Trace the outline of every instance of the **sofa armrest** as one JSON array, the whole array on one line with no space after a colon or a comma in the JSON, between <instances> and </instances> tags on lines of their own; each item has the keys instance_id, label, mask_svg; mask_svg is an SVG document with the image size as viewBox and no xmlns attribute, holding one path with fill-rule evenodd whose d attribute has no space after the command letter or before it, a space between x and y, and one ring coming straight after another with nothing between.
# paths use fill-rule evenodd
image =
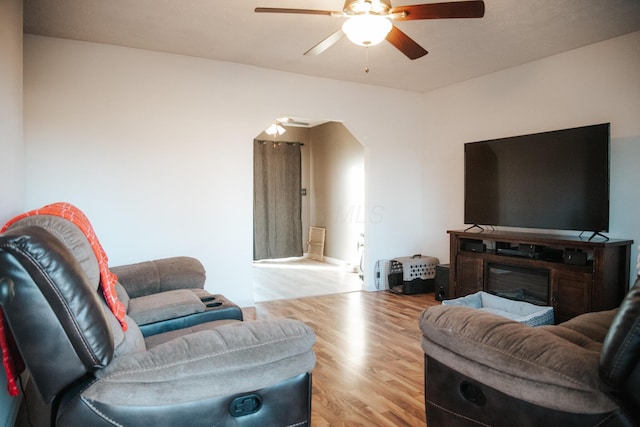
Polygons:
<instances>
[{"instance_id":1,"label":"sofa armrest","mask_svg":"<svg viewBox=\"0 0 640 427\"><path fill-rule=\"evenodd\" d=\"M257 321L231 323L209 330L189 334L157 346L143 353L132 354L118 358L103 370L96 372L98 379L83 394L83 398L115 404L148 406L163 401L179 401L188 397L191 401L246 392L262 388L310 371L315 366L315 355L312 348L316 338L313 330L300 321L282 318Z\"/></svg>"},{"instance_id":2,"label":"sofa armrest","mask_svg":"<svg viewBox=\"0 0 640 427\"><path fill-rule=\"evenodd\" d=\"M468 307L450 306L433 306L422 312L419 320L422 333L422 347L425 353L461 374L522 400L553 409L579 413L600 413L613 410L616 406L606 393L608 389L598 376L599 352L566 340L544 328L527 326L490 313Z\"/></svg>"},{"instance_id":3,"label":"sofa armrest","mask_svg":"<svg viewBox=\"0 0 640 427\"><path fill-rule=\"evenodd\" d=\"M118 276L118 280L126 290L130 298L134 298L176 289L203 289L206 277L205 269L198 259L190 257L172 257L162 259L115 267L111 268L112 272Z\"/></svg>"}]
</instances>

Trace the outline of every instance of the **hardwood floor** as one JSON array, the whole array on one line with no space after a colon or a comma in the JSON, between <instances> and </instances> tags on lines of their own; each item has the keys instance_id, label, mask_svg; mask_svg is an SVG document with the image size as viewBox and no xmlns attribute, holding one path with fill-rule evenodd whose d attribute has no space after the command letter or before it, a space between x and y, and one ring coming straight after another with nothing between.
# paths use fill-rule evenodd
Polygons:
<instances>
[{"instance_id":1,"label":"hardwood floor","mask_svg":"<svg viewBox=\"0 0 640 427\"><path fill-rule=\"evenodd\" d=\"M282 260L264 260L253 263L253 275L254 301L258 302L285 299L331 294L361 290L363 283L358 274L352 271L347 271L345 267L325 262L321 262L307 258L294 258Z\"/></svg>"},{"instance_id":2,"label":"hardwood floor","mask_svg":"<svg viewBox=\"0 0 640 427\"><path fill-rule=\"evenodd\" d=\"M282 317L298 319L314 329L317 339L314 349L317 359L313 374L312 421L313 427L330 426L425 426L423 353L420 344L421 334L418 327L418 315L425 307L438 304L433 293L414 295L398 295L383 291L378 292L356 291L345 293L256 303L255 307L244 309L246 320Z\"/></svg>"}]
</instances>

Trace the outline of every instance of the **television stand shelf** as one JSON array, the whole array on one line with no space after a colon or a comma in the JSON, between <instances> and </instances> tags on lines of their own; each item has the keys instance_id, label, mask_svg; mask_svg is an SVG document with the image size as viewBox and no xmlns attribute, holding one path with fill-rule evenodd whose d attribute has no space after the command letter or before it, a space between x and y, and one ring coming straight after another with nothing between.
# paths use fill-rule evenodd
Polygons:
<instances>
[{"instance_id":1,"label":"television stand shelf","mask_svg":"<svg viewBox=\"0 0 640 427\"><path fill-rule=\"evenodd\" d=\"M553 306L557 324L583 313L617 308L629 289L630 253L632 240L607 239L588 239L577 236L499 231L450 231L450 263L449 282L450 298L461 297L481 290L501 295L519 295L521 299L542 305Z\"/></svg>"}]
</instances>

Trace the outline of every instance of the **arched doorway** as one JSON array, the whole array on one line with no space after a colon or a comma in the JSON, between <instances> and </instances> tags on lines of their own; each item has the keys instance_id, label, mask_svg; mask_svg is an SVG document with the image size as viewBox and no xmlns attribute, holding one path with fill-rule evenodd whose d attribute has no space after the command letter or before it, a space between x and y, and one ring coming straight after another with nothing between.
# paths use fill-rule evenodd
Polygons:
<instances>
[{"instance_id":1,"label":"arched doorway","mask_svg":"<svg viewBox=\"0 0 640 427\"><path fill-rule=\"evenodd\" d=\"M358 274L364 234L364 148L341 122L327 122L312 126L288 126L284 134L275 136L260 133L255 140L301 144L301 217L303 249L306 253L309 226L325 227L326 237L323 263L310 263L305 260L264 260L254 263L254 297L256 302L270 300L358 290L362 288L362 282Z\"/></svg>"}]
</instances>

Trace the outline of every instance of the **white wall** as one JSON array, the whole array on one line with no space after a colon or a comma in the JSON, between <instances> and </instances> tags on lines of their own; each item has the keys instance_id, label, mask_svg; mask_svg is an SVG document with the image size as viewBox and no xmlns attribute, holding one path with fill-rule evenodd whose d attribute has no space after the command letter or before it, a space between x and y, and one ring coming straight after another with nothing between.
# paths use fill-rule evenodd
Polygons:
<instances>
[{"instance_id":1,"label":"white wall","mask_svg":"<svg viewBox=\"0 0 640 427\"><path fill-rule=\"evenodd\" d=\"M472 80L429 93L424 96L424 119L428 121L428 138L424 146L423 156L425 165L424 183L425 209L423 220L426 225L425 242L426 251L448 261L448 237L443 230L463 228L463 144L467 142L607 122L611 122L611 170L610 231L607 235L612 238L634 239L631 261L637 258L637 246L640 242L640 204L638 200L638 185L640 176L640 31L631 34ZM631 262L631 277L635 278L635 263Z\"/></svg>"},{"instance_id":2,"label":"white wall","mask_svg":"<svg viewBox=\"0 0 640 427\"><path fill-rule=\"evenodd\" d=\"M411 252L422 244L420 205L405 209L400 195L391 189L410 186L420 194L422 132L418 129L420 94L333 81L215 61L112 46L25 35L25 137L27 172L26 204L31 209L53 201L66 200L79 206L90 217L113 265L181 254L199 257L208 271L208 290L221 293L242 306L252 305L252 141L276 116L287 115L341 121L366 148L367 187L367 271L373 271L374 260Z\"/></svg>"},{"instance_id":3,"label":"white wall","mask_svg":"<svg viewBox=\"0 0 640 427\"><path fill-rule=\"evenodd\" d=\"M612 121L612 166L611 237L632 238L639 243L638 210L633 186L638 182L639 92L638 33L618 38L422 95L382 88L333 81L215 61L105 45L31 36L25 36L25 136L27 175L26 206L30 209L55 200L69 200L83 209L92 220L114 265L181 253L201 258L209 274L208 289L224 294L241 305L253 305L251 287L252 231L252 139L276 117L286 115L341 121L365 148L365 219L367 288L374 289L372 274L375 260L421 252L448 261L447 229L462 227L462 144L467 141Z\"/></svg>"},{"instance_id":4,"label":"white wall","mask_svg":"<svg viewBox=\"0 0 640 427\"><path fill-rule=\"evenodd\" d=\"M329 258L341 261L352 266L357 266L359 262L358 243L364 231L364 177L364 151L362 146L341 123L330 122L311 129L311 156L312 182L310 196L312 201L311 224L326 228L324 255Z\"/></svg>"},{"instance_id":5,"label":"white wall","mask_svg":"<svg viewBox=\"0 0 640 427\"><path fill-rule=\"evenodd\" d=\"M23 145L23 123L22 108L23 104L22 85L22 56L23 48L22 25L22 0L0 0L0 157L2 161L2 183L0 187L0 226L23 209L24 182L22 149ZM0 364L0 426L12 426L15 420L21 398L13 398L9 396L6 387L6 376L3 368Z\"/></svg>"},{"instance_id":6,"label":"white wall","mask_svg":"<svg viewBox=\"0 0 640 427\"><path fill-rule=\"evenodd\" d=\"M0 225L22 210L24 190L22 142L23 138L23 112L22 75L23 71L22 62L23 41L22 30L22 0L1 0L0 5L0 94L0 149L2 164L2 174L3 182L0 186Z\"/></svg>"}]
</instances>

